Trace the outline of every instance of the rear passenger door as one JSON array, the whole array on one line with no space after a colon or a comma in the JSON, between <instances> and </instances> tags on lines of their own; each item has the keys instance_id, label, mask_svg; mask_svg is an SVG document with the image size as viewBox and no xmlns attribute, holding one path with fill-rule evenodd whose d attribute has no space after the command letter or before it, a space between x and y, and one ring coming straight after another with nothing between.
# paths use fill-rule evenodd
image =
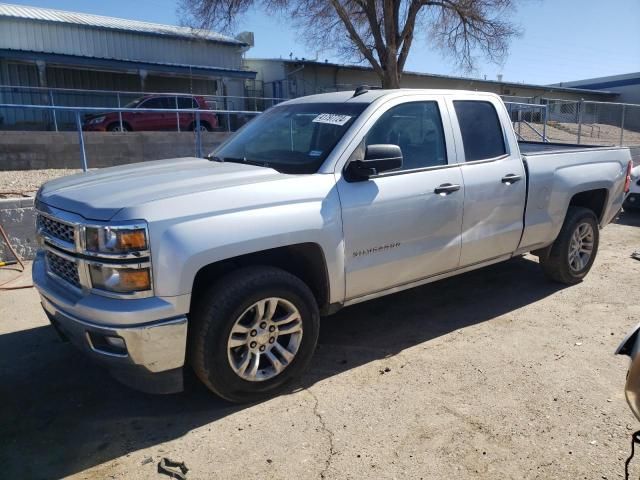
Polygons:
<instances>
[{"instance_id":1,"label":"rear passenger door","mask_svg":"<svg viewBox=\"0 0 640 480\"><path fill-rule=\"evenodd\" d=\"M475 94L471 96L452 97L449 102L456 140L458 158L461 168L465 189L460 267L462 267L511 254L516 250L521 238L526 192L526 181L524 167L514 136L505 131L504 126L510 124L508 115L499 99L493 96L480 97Z\"/></svg>"}]
</instances>

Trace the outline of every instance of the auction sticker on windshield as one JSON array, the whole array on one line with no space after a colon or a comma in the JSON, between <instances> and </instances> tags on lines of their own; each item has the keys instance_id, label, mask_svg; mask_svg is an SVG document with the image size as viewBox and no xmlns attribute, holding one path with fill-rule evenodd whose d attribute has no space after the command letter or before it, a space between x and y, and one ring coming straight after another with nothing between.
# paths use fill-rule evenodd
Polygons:
<instances>
[{"instance_id":1,"label":"auction sticker on windshield","mask_svg":"<svg viewBox=\"0 0 640 480\"><path fill-rule=\"evenodd\" d=\"M351 118L351 116L338 114L322 113L314 118L313 122L318 123L322 123L335 125L342 126L346 124Z\"/></svg>"}]
</instances>

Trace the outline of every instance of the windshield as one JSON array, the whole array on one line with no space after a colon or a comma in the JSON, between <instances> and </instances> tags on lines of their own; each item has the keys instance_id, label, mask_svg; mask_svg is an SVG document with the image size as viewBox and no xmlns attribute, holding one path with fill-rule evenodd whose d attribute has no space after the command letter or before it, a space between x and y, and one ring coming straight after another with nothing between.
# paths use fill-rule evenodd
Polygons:
<instances>
[{"instance_id":1,"label":"windshield","mask_svg":"<svg viewBox=\"0 0 640 480\"><path fill-rule=\"evenodd\" d=\"M273 168L284 173L315 173L350 126L366 107L365 103L304 103L298 104L277 106L260 115L248 124L236 135L212 154L214 160L254 164Z\"/></svg>"}]
</instances>

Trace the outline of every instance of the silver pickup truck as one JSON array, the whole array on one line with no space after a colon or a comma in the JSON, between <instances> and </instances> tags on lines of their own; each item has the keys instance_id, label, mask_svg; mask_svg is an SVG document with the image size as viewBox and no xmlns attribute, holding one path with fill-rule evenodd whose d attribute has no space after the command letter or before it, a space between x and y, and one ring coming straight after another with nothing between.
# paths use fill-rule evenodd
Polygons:
<instances>
[{"instance_id":1,"label":"silver pickup truck","mask_svg":"<svg viewBox=\"0 0 640 480\"><path fill-rule=\"evenodd\" d=\"M475 92L430 90L361 90L318 95L286 101L257 117L205 159L187 158L142 163L93 171L45 183L36 197L41 248L33 265L33 276L45 311L57 330L89 355L107 365L116 378L145 392L176 392L183 387L183 368L189 365L210 390L230 401L252 401L282 390L308 366L316 345L321 317L347 306L509 259L530 252L539 257L541 267L551 280L571 284L579 282L591 268L598 249L599 230L615 217L629 188L631 159L628 149L518 143L508 112L497 95Z\"/></svg>"}]
</instances>

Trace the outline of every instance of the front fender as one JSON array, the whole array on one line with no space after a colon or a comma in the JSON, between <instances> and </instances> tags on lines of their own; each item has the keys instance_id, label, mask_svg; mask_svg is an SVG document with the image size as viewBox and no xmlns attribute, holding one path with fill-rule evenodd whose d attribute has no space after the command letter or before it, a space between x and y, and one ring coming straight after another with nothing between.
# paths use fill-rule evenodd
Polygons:
<instances>
[{"instance_id":1,"label":"front fender","mask_svg":"<svg viewBox=\"0 0 640 480\"><path fill-rule=\"evenodd\" d=\"M190 293L197 272L202 268L213 263L247 254L275 248L304 243L314 243L320 246L326 259L331 287L331 292L335 290L336 279L339 275L340 253L342 249L341 229L337 218L325 218L319 210L310 205L282 205L257 211L232 213L220 217L195 219L175 225L165 231L157 255L154 259L154 271L159 272L155 287L159 295L179 294ZM292 225L296 226L295 230L291 229Z\"/></svg>"},{"instance_id":2,"label":"front fender","mask_svg":"<svg viewBox=\"0 0 640 480\"><path fill-rule=\"evenodd\" d=\"M256 191L266 186L255 186L252 195L254 205L210 211L200 210L194 205L182 207L191 213L176 214L173 218L148 222L149 226L155 294L159 296L173 296L191 293L196 275L201 268L216 262L270 249L304 243L318 244L324 253L330 289L330 303L344 299L344 253L339 199L330 176L323 176L324 191L318 191L318 182L309 182L296 193L278 191L271 192L272 202L260 201L264 193ZM219 196L211 203L230 204L234 201ZM297 197L278 201L282 196ZM232 196L235 192L231 190L226 193ZM247 200L237 199L237 204Z\"/></svg>"}]
</instances>

